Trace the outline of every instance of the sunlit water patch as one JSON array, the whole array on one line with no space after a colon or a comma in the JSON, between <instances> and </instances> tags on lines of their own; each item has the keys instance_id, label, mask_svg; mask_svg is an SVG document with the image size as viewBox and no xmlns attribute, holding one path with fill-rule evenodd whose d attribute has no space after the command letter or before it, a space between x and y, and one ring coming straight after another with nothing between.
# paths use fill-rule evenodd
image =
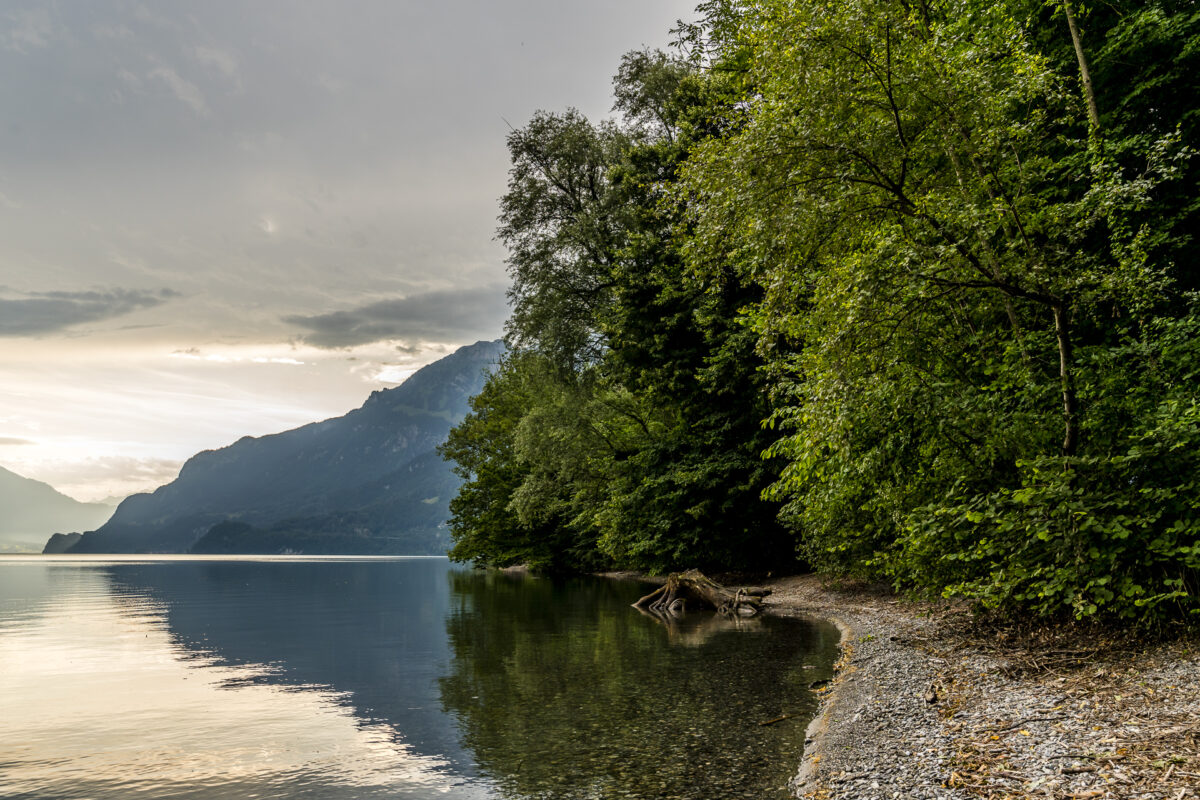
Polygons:
<instances>
[{"instance_id":1,"label":"sunlit water patch","mask_svg":"<svg viewBox=\"0 0 1200 800\"><path fill-rule=\"evenodd\" d=\"M483 797L489 793L445 771L447 760L413 753L403 742L403 734L384 722L359 718L345 696L326 686L281 686L270 683L277 670L264 665L224 666L214 654L183 651L172 638L161 602L112 592L110 583L98 572L70 570L53 582L57 598L0 629L0 706L5 712L0 728L0 797L197 797L220 798L273 797Z\"/></svg>"},{"instance_id":2,"label":"sunlit water patch","mask_svg":"<svg viewBox=\"0 0 1200 800\"><path fill-rule=\"evenodd\" d=\"M837 637L832 627L795 620L764 619L738 622L697 614L669 627L628 607L640 586L595 580L561 582L460 570L439 559L98 560L0 559L0 794L4 798L460 798L682 798L787 797L784 786L800 761L804 726L816 703L807 685L828 676Z\"/></svg>"}]
</instances>

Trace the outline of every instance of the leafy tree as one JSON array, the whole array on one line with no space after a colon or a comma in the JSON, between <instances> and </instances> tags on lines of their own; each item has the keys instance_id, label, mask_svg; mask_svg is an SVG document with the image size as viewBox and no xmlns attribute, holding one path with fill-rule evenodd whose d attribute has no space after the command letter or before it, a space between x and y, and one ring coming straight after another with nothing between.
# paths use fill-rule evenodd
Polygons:
<instances>
[{"instance_id":1,"label":"leafy tree","mask_svg":"<svg viewBox=\"0 0 1200 800\"><path fill-rule=\"evenodd\" d=\"M655 51L628 54L616 79L617 109L624 114L624 123L593 126L576 113L540 114L508 140L513 159L509 190L502 203L501 237L509 247L514 311L507 328L510 344L529 359L511 362L514 374L530 369L536 353L541 374L538 393L504 427L506 470L468 485L469 493L495 482L493 498L505 497L506 526L487 519L486 503L457 503L455 556L480 558L472 541L506 537L514 524L526 532L552 525L571 530L570 542L588 541L614 562L658 571L683 566L726 567L785 563L793 554L792 538L775 519L777 506L759 497L775 476L759 456L768 443L760 423L769 411L752 334L736 320L738 308L759 291L730 275L718 283L696 282L685 268L671 233L678 214L660 201L694 139L714 134L712 111L729 98L690 65ZM483 398L476 416L463 424L464 435L495 401ZM545 537L547 547L561 551L562 538ZM561 563L576 567L591 563L564 556ZM498 374L491 388L498 393L507 378Z\"/></svg>"},{"instance_id":2,"label":"leafy tree","mask_svg":"<svg viewBox=\"0 0 1200 800\"><path fill-rule=\"evenodd\" d=\"M599 361L604 349L598 325L612 289L611 270L625 239L624 210L611 184L608 174L628 139L611 124L594 126L574 109L561 114L537 113L526 127L512 132L507 139L512 162L507 192L501 202L499 238L509 251L508 262L513 281L509 294L514 309L506 328L510 347L538 349L567 374Z\"/></svg>"},{"instance_id":3,"label":"leafy tree","mask_svg":"<svg viewBox=\"0 0 1200 800\"><path fill-rule=\"evenodd\" d=\"M655 570L795 564L796 551L819 568L889 579L899 587L969 596L990 608L1156 621L1198 613L1200 533L1196 502L1198 323L1196 81L1200 71L1200 14L1185 0L1116 1L1099 6L1036 0L706 0L700 21L679 28L685 59L648 51L626 55L614 84L619 121L593 125L576 112L541 114L508 138L514 164L500 222L513 277L510 363L492 381L448 449L470 481L454 507L457 557L579 568L604 562Z\"/></svg>"},{"instance_id":4,"label":"leafy tree","mask_svg":"<svg viewBox=\"0 0 1200 800\"><path fill-rule=\"evenodd\" d=\"M449 552L452 559L496 566L523 564L544 571L602 568L605 562L595 550L594 541L577 535L558 510L558 497L543 514L520 514L514 506L514 498L534 469L517 455L515 437L526 416L550 392L556 391L558 379L552 365L535 352L522 351L508 354L477 396L472 399L472 412L452 430L441 451L445 458L455 463L454 470L465 480L450 506L454 546Z\"/></svg>"},{"instance_id":5,"label":"leafy tree","mask_svg":"<svg viewBox=\"0 0 1200 800\"><path fill-rule=\"evenodd\" d=\"M1102 356L1120 337L1137 337L1172 284L1169 266L1150 258L1148 244L1162 242L1162 230L1145 210L1181 171L1185 152L1175 131L1153 128L1122 138L1081 72L1088 62L1078 32L1055 39L1056 52L1039 49L1041 8L1017 1L914 3L873 0L828 4L761 1L743 7L731 53L749 59L755 93L744 104L745 120L734 135L702 143L688 161L680 188L697 228L689 249L698 269L724 254L765 289L756 313L762 351L770 357L778 406L772 421L788 433L770 452L788 462L773 490L817 563L941 590L947 583L994 604L1029 600L1013 586L988 597L953 579L1003 571L1012 542L969 564L962 559L963 537L939 536L926 511L1028 483L1030 458L1056 464L1063 486L1080 488L1084 461L1128 438L1129 430L1105 431L1096 416L1117 366ZM1093 614L1098 607L1077 600L1090 572L1075 561L1055 606ZM1061 536L1073 538L1076 517L1060 516ZM944 570L931 569L925 558L941 552ZM915 537L914 515L925 520L922 537ZM1053 513L1046 495L1036 513ZM1017 524L1014 538L1036 535ZM1069 72L1062 51L1075 55Z\"/></svg>"}]
</instances>

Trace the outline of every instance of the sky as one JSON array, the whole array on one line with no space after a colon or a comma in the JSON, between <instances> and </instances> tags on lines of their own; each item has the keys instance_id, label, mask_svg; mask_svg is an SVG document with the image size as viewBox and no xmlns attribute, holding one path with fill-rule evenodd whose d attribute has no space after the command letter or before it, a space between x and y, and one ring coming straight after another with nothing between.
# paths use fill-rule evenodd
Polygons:
<instances>
[{"instance_id":1,"label":"sky","mask_svg":"<svg viewBox=\"0 0 1200 800\"><path fill-rule=\"evenodd\" d=\"M594 120L610 115L612 80L623 52L669 45L676 20L693 18L694 0L259 0L38 2L0 4L0 465L88 502L152 489L174 478L184 459L201 450L343 414L361 404L372 390L396 385L419 367L476 340L499 338L506 315L504 252L495 239L497 209L507 178L506 134L539 110L579 109Z\"/></svg>"}]
</instances>

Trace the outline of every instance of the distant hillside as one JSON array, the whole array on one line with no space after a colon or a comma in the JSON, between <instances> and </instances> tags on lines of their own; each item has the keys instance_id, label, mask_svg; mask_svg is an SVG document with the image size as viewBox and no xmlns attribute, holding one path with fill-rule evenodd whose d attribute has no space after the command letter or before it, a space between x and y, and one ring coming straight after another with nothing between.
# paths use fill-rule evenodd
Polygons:
<instances>
[{"instance_id":1,"label":"distant hillside","mask_svg":"<svg viewBox=\"0 0 1200 800\"><path fill-rule=\"evenodd\" d=\"M236 552L443 553L447 547L448 504L460 483L435 451L451 429L469 410L469 398L480 390L487 373L504 350L501 342L478 342L419 370L399 387L373 392L363 406L341 417L258 438L246 437L227 447L197 454L186 462L176 480L151 493L127 497L107 524L74 545L70 552Z\"/></svg>"},{"instance_id":2,"label":"distant hillside","mask_svg":"<svg viewBox=\"0 0 1200 800\"><path fill-rule=\"evenodd\" d=\"M48 484L24 477L0 467L0 552L40 552L43 544L53 533L93 529L103 524L113 513L113 508L106 505L80 502L60 493Z\"/></svg>"}]
</instances>

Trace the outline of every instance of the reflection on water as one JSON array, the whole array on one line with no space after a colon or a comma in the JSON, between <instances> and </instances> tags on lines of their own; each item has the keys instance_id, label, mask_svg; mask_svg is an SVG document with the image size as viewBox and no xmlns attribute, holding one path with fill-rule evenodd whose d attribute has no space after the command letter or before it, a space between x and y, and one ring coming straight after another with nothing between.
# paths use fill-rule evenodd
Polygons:
<instances>
[{"instance_id":1,"label":"reflection on water","mask_svg":"<svg viewBox=\"0 0 1200 800\"><path fill-rule=\"evenodd\" d=\"M838 634L831 626L773 618L737 621L696 613L669 627L628 607L645 588L606 581L520 580L497 574L461 573L451 576L456 607L448 625L455 658L442 686L445 707L459 713L466 743L479 764L508 798L787 798L786 784L800 762L804 727L816 705L807 684L827 677ZM790 719L773 725L762 724L785 715Z\"/></svg>"},{"instance_id":2,"label":"reflection on water","mask_svg":"<svg viewBox=\"0 0 1200 800\"><path fill-rule=\"evenodd\" d=\"M661 624L667 629L667 644L697 647L704 645L718 633L735 633L766 632L767 618L762 616L749 617L741 616L728 616L716 614L686 614L680 615L655 613L638 606L637 611L644 616Z\"/></svg>"},{"instance_id":3,"label":"reflection on water","mask_svg":"<svg viewBox=\"0 0 1200 800\"><path fill-rule=\"evenodd\" d=\"M128 796L209 798L772 797L798 764L804 719L763 727L758 722L811 708L806 683L827 676L837 633L825 626L769 619L741 626L700 614L670 630L628 608L639 586L598 581L555 582L480 573L452 567L442 559L180 559L132 560L3 558L0 569L0 797L121 799Z\"/></svg>"},{"instance_id":4,"label":"reflection on water","mask_svg":"<svg viewBox=\"0 0 1200 800\"><path fill-rule=\"evenodd\" d=\"M383 581L419 578L409 590L446 582L444 561L431 570L423 564L168 562L164 563L19 565L0 561L4 616L0 634L0 796L38 798L124 798L140 792L149 797L243 798L486 797L493 794L441 754L416 751L394 720L362 713L352 688L386 670L390 677L378 680L379 690L394 689L394 671L415 660L423 662L396 697L407 706L423 702L430 716L442 718L431 683L443 664L426 665L431 648L421 639L413 652L401 653L404 625L388 625L397 592L373 591ZM445 590L412 611L428 627L430 611L445 604ZM18 588L28 594L22 608L15 601Z\"/></svg>"}]
</instances>

